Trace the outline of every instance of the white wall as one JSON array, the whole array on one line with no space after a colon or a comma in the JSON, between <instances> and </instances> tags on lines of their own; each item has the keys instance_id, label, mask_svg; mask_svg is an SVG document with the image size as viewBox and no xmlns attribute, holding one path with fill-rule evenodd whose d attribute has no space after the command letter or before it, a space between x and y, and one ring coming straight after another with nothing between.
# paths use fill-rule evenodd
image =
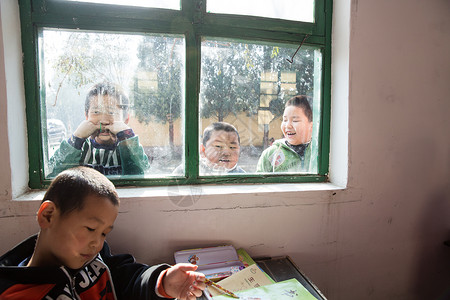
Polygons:
<instances>
[{"instance_id":1,"label":"white wall","mask_svg":"<svg viewBox=\"0 0 450 300\"><path fill-rule=\"evenodd\" d=\"M220 194L228 189L192 188L196 197L179 197L172 188L121 190L122 203L115 229L108 240L116 252L133 252L139 261L154 263L162 261L172 262L172 252L183 248L231 243L237 247L244 247L252 256L271 255L290 255L304 272L309 276L329 299L434 299L448 287L450 280L448 265L450 249L441 244L450 238L450 151L449 142L450 46L450 3L445 0L352 1L348 0L335 0L335 16L341 18L335 25L334 71L333 104L336 113L333 117L333 170L337 176L336 182L345 181L345 166L338 165L346 155L346 143L339 134L346 131L346 125L335 123L346 114L344 93L349 92L348 184L346 189L302 192L291 186L276 186L287 190L269 193L267 187L249 187L250 193ZM38 205L36 201L12 201L12 183L10 168L14 171L17 159L11 153L3 141L0 145L1 168L0 177L0 253L37 230L34 215ZM4 37L12 29L2 24L3 43L0 48L0 125L0 140L15 143L16 135L8 132L4 108L13 101L20 101L20 81L15 86L17 99L6 98L5 87L12 70L6 68L2 57L9 46ZM23 181L27 174L20 170L17 176ZM1 0L1 9L13 0ZM338 111L336 105L344 105L343 111ZM349 57L349 67L347 71L345 57ZM9 115L8 106L8 118L25 117ZM351 19L345 19L345 14L351 14Z\"/></svg>"}]
</instances>

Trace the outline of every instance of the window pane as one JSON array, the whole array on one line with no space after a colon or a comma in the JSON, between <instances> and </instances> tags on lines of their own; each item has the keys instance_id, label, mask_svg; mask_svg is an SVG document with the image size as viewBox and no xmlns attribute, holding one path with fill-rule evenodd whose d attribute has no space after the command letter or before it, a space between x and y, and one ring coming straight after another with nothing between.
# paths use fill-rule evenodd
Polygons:
<instances>
[{"instance_id":1,"label":"window pane","mask_svg":"<svg viewBox=\"0 0 450 300\"><path fill-rule=\"evenodd\" d=\"M165 35L145 35L45 29L40 33L39 44L40 49L41 105L42 133L44 149L44 170L47 177L53 177L62 170L79 164L92 166L108 175L127 175L151 177L163 177L172 173L174 168L183 163L184 136L183 122L185 41L183 36Z\"/></svg>"},{"instance_id":2,"label":"window pane","mask_svg":"<svg viewBox=\"0 0 450 300\"><path fill-rule=\"evenodd\" d=\"M221 0L207 0L207 12L218 13L244 15L264 17L307 22L314 23L314 0L233 0L229 0L225 1Z\"/></svg>"},{"instance_id":3,"label":"window pane","mask_svg":"<svg viewBox=\"0 0 450 300\"><path fill-rule=\"evenodd\" d=\"M65 0L63 1L82 2L97 3L106 4L117 5L134 6L143 7L164 8L169 9L180 10L180 0L145 0L147 1L139 0Z\"/></svg>"},{"instance_id":4,"label":"window pane","mask_svg":"<svg viewBox=\"0 0 450 300\"><path fill-rule=\"evenodd\" d=\"M317 160L318 156L318 132L320 121L321 76L322 56L321 49L303 45L294 58L293 63L287 61L297 49L292 45L246 43L237 41L205 39L202 43L200 106L200 166L200 175L238 173L244 171L248 173L263 172L275 172L311 174L317 174L318 170ZM285 102L297 95L304 95L291 105L285 109ZM226 124L216 124L205 131L207 127L216 122L225 122ZM236 127L239 137L228 124Z\"/></svg>"}]
</instances>

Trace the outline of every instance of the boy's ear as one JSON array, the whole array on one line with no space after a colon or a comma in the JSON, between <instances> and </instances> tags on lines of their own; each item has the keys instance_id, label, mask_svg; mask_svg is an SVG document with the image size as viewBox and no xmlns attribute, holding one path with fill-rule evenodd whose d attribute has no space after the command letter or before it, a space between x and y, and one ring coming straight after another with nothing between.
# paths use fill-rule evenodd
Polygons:
<instances>
[{"instance_id":1,"label":"boy's ear","mask_svg":"<svg viewBox=\"0 0 450 300\"><path fill-rule=\"evenodd\" d=\"M199 150L200 154L205 155L205 150L206 150L204 145L202 144L200 144Z\"/></svg>"},{"instance_id":2,"label":"boy's ear","mask_svg":"<svg viewBox=\"0 0 450 300\"><path fill-rule=\"evenodd\" d=\"M38 223L41 228L41 229L48 228L50 224L53 220L57 211L56 205L52 201L46 200L41 205L38 211L37 215L37 219Z\"/></svg>"},{"instance_id":3,"label":"boy's ear","mask_svg":"<svg viewBox=\"0 0 450 300\"><path fill-rule=\"evenodd\" d=\"M128 112L126 119L124 121L125 124L128 124L130 118L130 114Z\"/></svg>"}]
</instances>

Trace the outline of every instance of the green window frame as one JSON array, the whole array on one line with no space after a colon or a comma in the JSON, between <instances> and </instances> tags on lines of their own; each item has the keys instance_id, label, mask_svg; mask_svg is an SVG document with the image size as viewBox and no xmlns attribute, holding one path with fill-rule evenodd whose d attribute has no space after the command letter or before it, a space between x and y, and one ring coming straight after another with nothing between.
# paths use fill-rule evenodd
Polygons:
<instances>
[{"instance_id":1,"label":"green window frame","mask_svg":"<svg viewBox=\"0 0 450 300\"><path fill-rule=\"evenodd\" d=\"M206 13L206 0L181 0L181 10L120 6L52 0L19 0L22 41L24 56L24 71L29 164L29 186L34 189L45 188L51 181L43 176L43 144L41 136L40 87L38 66L39 62L38 45L39 28L52 28L94 30L110 32L126 32L180 34L185 35L186 53L184 140L186 172L186 177L178 178L130 178L126 177L112 180L118 186L142 186L237 183L283 183L328 182L331 96L331 40L332 0L316 0L314 4L314 23L301 22L250 16ZM260 42L300 45L307 34L308 37L304 44L318 47L322 50L321 97L321 121L318 130L319 143L318 174L264 174L250 173L243 175L199 176L199 116L199 102L201 59L201 37L227 38Z\"/></svg>"}]
</instances>

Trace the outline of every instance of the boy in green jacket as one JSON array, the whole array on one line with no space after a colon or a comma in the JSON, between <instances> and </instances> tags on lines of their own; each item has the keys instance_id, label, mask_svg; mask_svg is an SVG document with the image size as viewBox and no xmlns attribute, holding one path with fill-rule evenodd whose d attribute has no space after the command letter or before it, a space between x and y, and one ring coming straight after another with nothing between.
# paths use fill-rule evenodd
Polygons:
<instances>
[{"instance_id":1,"label":"boy in green jacket","mask_svg":"<svg viewBox=\"0 0 450 300\"><path fill-rule=\"evenodd\" d=\"M67 140L62 141L59 148L49 161L49 171L50 177L54 177L60 172L66 169L80 165L92 167L105 175L136 175L143 174L149 167L148 158L139 142L138 138L128 124L129 119L128 98L118 86L110 83L99 83L91 88L86 96L85 107L85 120L81 122L71 137Z\"/></svg>"},{"instance_id":2,"label":"boy in green jacket","mask_svg":"<svg viewBox=\"0 0 450 300\"><path fill-rule=\"evenodd\" d=\"M281 124L281 130L285 139L276 140L270 147L263 151L257 165L257 172L303 172L307 173L312 171L315 167L316 159L311 156L311 142L313 125L312 110L309 101L309 97L300 95L292 98L286 102L283 116L283 120Z\"/></svg>"}]
</instances>

